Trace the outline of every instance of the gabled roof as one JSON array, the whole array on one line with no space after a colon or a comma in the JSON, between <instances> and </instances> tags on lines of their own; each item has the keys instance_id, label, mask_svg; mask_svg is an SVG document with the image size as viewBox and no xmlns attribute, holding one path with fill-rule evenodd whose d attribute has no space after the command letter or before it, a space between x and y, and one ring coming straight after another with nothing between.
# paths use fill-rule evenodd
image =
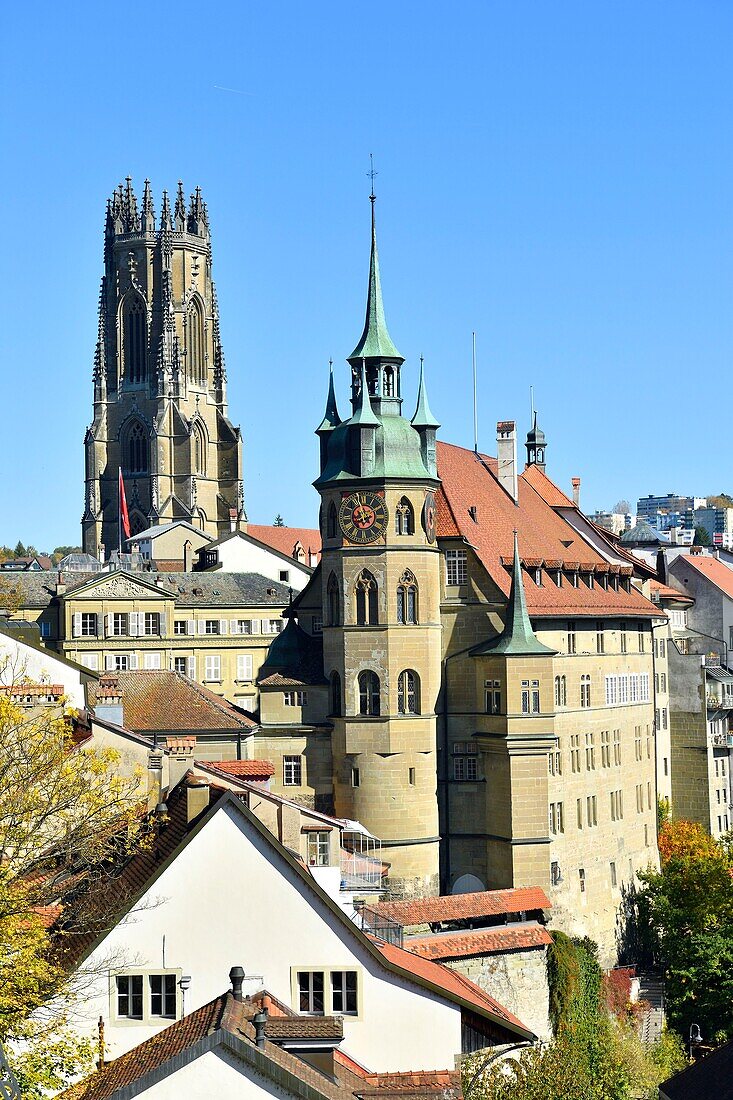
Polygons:
<instances>
[{"instance_id":1,"label":"gabled roof","mask_svg":"<svg viewBox=\"0 0 733 1100\"><path fill-rule=\"evenodd\" d=\"M440 933L430 936L409 938L405 942L405 949L424 958L438 961L546 947L552 943L552 937L542 925L534 924L515 924L456 932Z\"/></svg>"},{"instance_id":2,"label":"gabled roof","mask_svg":"<svg viewBox=\"0 0 733 1100\"><path fill-rule=\"evenodd\" d=\"M505 566L513 561L513 530L517 530L524 563L553 563L552 568L579 566L587 572L631 571L630 565L610 567L608 562L534 486L542 483L545 496L549 495L546 476L535 466L529 467L518 476L518 504L514 502L498 481L496 459L454 445L438 442L437 447L438 473L442 482L437 498L437 530L439 538L460 538L471 547L501 592L508 597L511 586L511 574ZM618 592L595 583L592 588L582 581L576 589L566 579L560 588L545 573L541 587L529 576L525 577L525 596L530 616L552 617L606 615L655 617L658 610L633 587L628 593L620 584Z\"/></svg>"},{"instance_id":3,"label":"gabled roof","mask_svg":"<svg viewBox=\"0 0 733 1100\"><path fill-rule=\"evenodd\" d=\"M270 778L275 772L275 767L270 761L256 760L237 760L215 761L198 760L196 764L214 773L218 773L228 778L251 780L264 780Z\"/></svg>"},{"instance_id":4,"label":"gabled roof","mask_svg":"<svg viewBox=\"0 0 733 1100\"><path fill-rule=\"evenodd\" d=\"M146 539L154 539L177 528L184 528L210 543L212 537L194 526L188 521L183 519L179 519L169 523L155 525L141 531L128 539L128 543L134 543Z\"/></svg>"},{"instance_id":5,"label":"gabled roof","mask_svg":"<svg viewBox=\"0 0 733 1100\"><path fill-rule=\"evenodd\" d=\"M553 905L541 887L521 887L519 888L419 898L402 901L387 901L370 903L370 908L385 916L406 926L513 914L548 909Z\"/></svg>"},{"instance_id":6,"label":"gabled roof","mask_svg":"<svg viewBox=\"0 0 733 1100\"><path fill-rule=\"evenodd\" d=\"M733 1095L733 1041L729 1041L661 1084L659 1088L660 1100L729 1100Z\"/></svg>"},{"instance_id":7,"label":"gabled roof","mask_svg":"<svg viewBox=\"0 0 733 1100\"><path fill-rule=\"evenodd\" d=\"M683 562L712 583L727 597L733 599L733 569L717 558L711 556L697 555L685 555L677 559Z\"/></svg>"},{"instance_id":8,"label":"gabled roof","mask_svg":"<svg viewBox=\"0 0 733 1100\"><path fill-rule=\"evenodd\" d=\"M526 467L522 475L528 484L532 486L551 508L568 508L577 510L577 506L548 476L538 465L534 464Z\"/></svg>"},{"instance_id":9,"label":"gabled roof","mask_svg":"<svg viewBox=\"0 0 733 1100\"><path fill-rule=\"evenodd\" d=\"M297 543L301 544L307 555L309 551L320 555L321 549L321 535L319 529L312 529L295 527L262 525L249 523L247 529L247 533L260 542L283 554L293 561L293 551ZM297 564L303 565L307 568L309 563L305 561Z\"/></svg>"},{"instance_id":10,"label":"gabled roof","mask_svg":"<svg viewBox=\"0 0 733 1100\"><path fill-rule=\"evenodd\" d=\"M218 696L202 685L176 672L167 670L136 670L104 674L89 689L89 705L93 707L104 701L99 690L112 679L116 680L121 694L125 726L138 733L222 730L251 731L257 725L248 715L222 697Z\"/></svg>"}]
</instances>

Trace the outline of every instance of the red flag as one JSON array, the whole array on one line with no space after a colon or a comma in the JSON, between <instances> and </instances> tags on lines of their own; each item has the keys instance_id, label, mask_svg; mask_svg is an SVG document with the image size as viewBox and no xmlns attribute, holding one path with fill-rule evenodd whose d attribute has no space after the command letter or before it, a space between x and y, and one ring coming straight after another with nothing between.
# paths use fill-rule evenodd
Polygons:
<instances>
[{"instance_id":1,"label":"red flag","mask_svg":"<svg viewBox=\"0 0 733 1100\"><path fill-rule=\"evenodd\" d=\"M120 521L121 527L127 539L131 538L131 530L122 474L120 467L119 472L119 501Z\"/></svg>"}]
</instances>

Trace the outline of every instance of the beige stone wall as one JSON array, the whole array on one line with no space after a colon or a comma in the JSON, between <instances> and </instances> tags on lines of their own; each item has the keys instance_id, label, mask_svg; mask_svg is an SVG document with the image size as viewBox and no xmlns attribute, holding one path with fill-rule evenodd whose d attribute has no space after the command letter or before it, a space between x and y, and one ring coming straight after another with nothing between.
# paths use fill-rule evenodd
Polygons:
<instances>
[{"instance_id":1,"label":"beige stone wall","mask_svg":"<svg viewBox=\"0 0 733 1100\"><path fill-rule=\"evenodd\" d=\"M270 784L271 790L305 806L328 812L333 808L333 762L330 736L328 731L303 728L292 730L285 728L266 727L256 730L253 753L256 759L271 761L276 769ZM284 761L285 756L298 756L301 761L301 783L297 785L285 785L284 780L285 774Z\"/></svg>"},{"instance_id":2,"label":"beige stone wall","mask_svg":"<svg viewBox=\"0 0 733 1100\"><path fill-rule=\"evenodd\" d=\"M451 960L446 960L446 965L471 980L511 1012L544 1042L551 1040L552 1031L549 1019L549 989L547 977L546 948L534 948L526 950Z\"/></svg>"}]
</instances>

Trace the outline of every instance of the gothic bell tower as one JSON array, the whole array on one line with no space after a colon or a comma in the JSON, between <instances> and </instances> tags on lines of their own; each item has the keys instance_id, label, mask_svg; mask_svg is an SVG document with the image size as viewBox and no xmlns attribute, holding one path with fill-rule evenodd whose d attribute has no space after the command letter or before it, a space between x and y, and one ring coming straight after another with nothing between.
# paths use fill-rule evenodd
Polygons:
<instances>
[{"instance_id":1,"label":"gothic bell tower","mask_svg":"<svg viewBox=\"0 0 733 1100\"><path fill-rule=\"evenodd\" d=\"M348 360L350 367L351 409L349 419L340 420L331 376L325 415L318 429L322 467L315 485L321 497L324 670L330 686L335 813L361 822L382 841L382 856L390 865L390 886L396 894L438 893L439 846L436 789L436 706L441 674L440 573L435 528L435 494L438 487L435 440L438 425L429 408L421 366L416 412L410 421L402 415L402 358L388 334L383 307L372 194L371 250L366 319L362 336Z\"/></svg>"},{"instance_id":2,"label":"gothic bell tower","mask_svg":"<svg viewBox=\"0 0 733 1100\"><path fill-rule=\"evenodd\" d=\"M197 187L187 204L181 182L172 211L165 190L157 225L149 183L146 179L140 209L129 176L108 201L104 245L104 268L99 303L99 323L93 375L94 415L85 437L86 488L82 532L84 551L97 555L103 545L106 555L118 545L118 468L122 468L133 534L151 525L185 519L215 538L229 529L231 509L243 515L242 444L239 427L234 427L227 416L226 374L220 338L217 299L211 271L211 246L207 208Z\"/></svg>"}]
</instances>

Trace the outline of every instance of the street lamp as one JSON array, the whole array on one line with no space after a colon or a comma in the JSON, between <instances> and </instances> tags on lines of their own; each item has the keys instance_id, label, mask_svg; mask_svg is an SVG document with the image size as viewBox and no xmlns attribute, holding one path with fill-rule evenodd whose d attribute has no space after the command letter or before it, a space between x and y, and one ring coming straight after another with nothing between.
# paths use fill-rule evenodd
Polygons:
<instances>
[{"instance_id":1,"label":"street lamp","mask_svg":"<svg viewBox=\"0 0 733 1100\"><path fill-rule=\"evenodd\" d=\"M178 985L181 991L181 1017L185 1017L185 994L190 986L192 980L190 975L182 975L178 982Z\"/></svg>"},{"instance_id":2,"label":"street lamp","mask_svg":"<svg viewBox=\"0 0 733 1100\"><path fill-rule=\"evenodd\" d=\"M699 1025L693 1023L690 1027L689 1034L689 1056L692 1061L693 1055L693 1046L701 1044L703 1041Z\"/></svg>"}]
</instances>

